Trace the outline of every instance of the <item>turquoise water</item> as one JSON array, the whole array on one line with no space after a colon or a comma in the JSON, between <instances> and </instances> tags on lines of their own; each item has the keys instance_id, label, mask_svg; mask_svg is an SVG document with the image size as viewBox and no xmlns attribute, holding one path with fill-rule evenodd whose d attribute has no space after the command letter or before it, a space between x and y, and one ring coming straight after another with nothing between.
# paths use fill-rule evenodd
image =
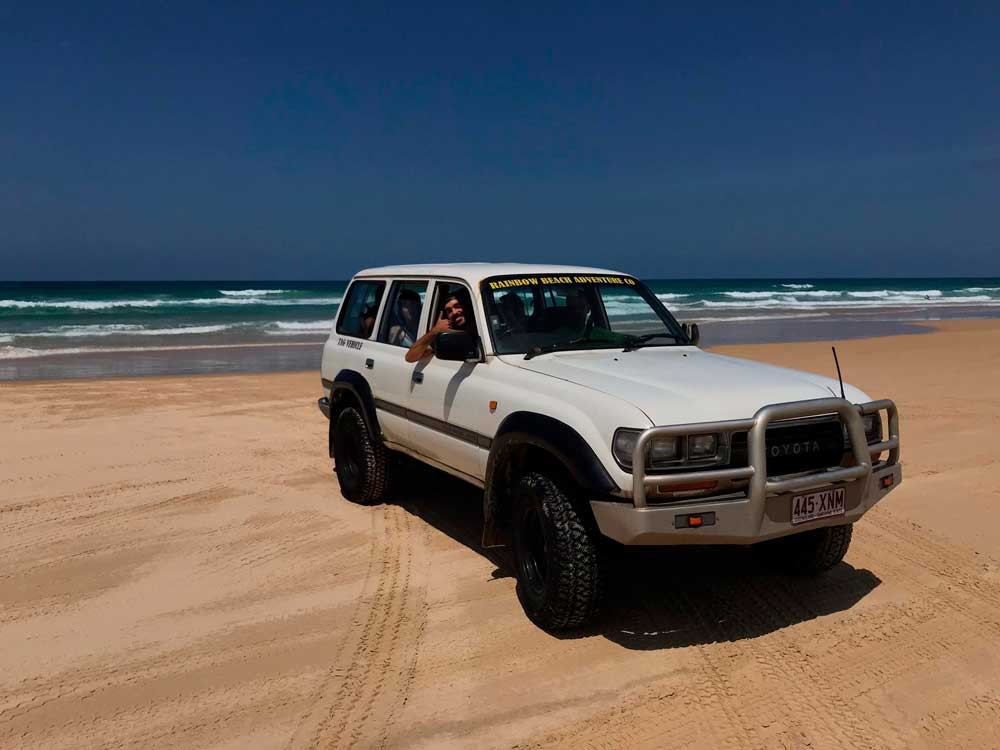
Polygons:
<instances>
[{"instance_id":1,"label":"turquoise water","mask_svg":"<svg viewBox=\"0 0 1000 750\"><path fill-rule=\"evenodd\" d=\"M21 361L33 358L136 351L168 351L294 344L321 341L328 331L346 286L345 282L216 282L0 283L0 359ZM768 320L829 321L852 318L885 321L916 321L950 317L1000 316L1000 278L875 279L647 280L651 288L680 319L712 324L731 324Z\"/></svg>"}]
</instances>

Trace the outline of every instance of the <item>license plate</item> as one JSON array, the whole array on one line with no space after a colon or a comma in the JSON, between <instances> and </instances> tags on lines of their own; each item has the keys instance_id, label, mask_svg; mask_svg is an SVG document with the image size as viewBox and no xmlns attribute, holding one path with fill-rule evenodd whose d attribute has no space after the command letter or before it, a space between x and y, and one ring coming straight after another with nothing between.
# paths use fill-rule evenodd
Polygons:
<instances>
[{"instance_id":1,"label":"license plate","mask_svg":"<svg viewBox=\"0 0 1000 750\"><path fill-rule=\"evenodd\" d=\"M823 518L845 514L845 488L839 487L793 496L792 501L791 524L795 525Z\"/></svg>"}]
</instances>

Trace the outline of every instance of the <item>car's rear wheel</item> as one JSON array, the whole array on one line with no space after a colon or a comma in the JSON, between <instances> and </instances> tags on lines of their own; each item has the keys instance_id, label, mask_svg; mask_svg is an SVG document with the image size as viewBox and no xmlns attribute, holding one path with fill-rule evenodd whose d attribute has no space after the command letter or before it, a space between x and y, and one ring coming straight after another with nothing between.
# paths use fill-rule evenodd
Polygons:
<instances>
[{"instance_id":1,"label":"car's rear wheel","mask_svg":"<svg viewBox=\"0 0 1000 750\"><path fill-rule=\"evenodd\" d=\"M349 406L339 411L333 429L333 438L335 469L343 496L348 500L361 504L372 504L383 501L389 485L390 453L381 442L372 438L361 414L353 407Z\"/></svg>"},{"instance_id":2,"label":"car's rear wheel","mask_svg":"<svg viewBox=\"0 0 1000 750\"><path fill-rule=\"evenodd\" d=\"M754 545L754 550L764 562L793 574L814 575L831 569L842 561L848 550L852 538L853 524L845 524L811 530Z\"/></svg>"},{"instance_id":3,"label":"car's rear wheel","mask_svg":"<svg viewBox=\"0 0 1000 750\"><path fill-rule=\"evenodd\" d=\"M517 594L527 616L536 624L546 630L554 631L581 626L594 617L600 597L600 575L596 535L586 525L572 502L568 493L558 482L542 473L530 472L519 479L514 490L513 548L517 578Z\"/></svg>"}]
</instances>

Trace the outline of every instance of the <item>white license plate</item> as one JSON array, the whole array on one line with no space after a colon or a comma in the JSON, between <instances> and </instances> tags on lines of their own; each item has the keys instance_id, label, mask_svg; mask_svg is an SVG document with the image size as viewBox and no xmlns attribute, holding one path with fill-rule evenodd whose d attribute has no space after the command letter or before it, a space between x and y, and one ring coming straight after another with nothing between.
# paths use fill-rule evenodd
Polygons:
<instances>
[{"instance_id":1,"label":"white license plate","mask_svg":"<svg viewBox=\"0 0 1000 750\"><path fill-rule=\"evenodd\" d=\"M845 514L845 488L839 487L793 496L791 503L791 524L795 525L823 518L841 515Z\"/></svg>"}]
</instances>

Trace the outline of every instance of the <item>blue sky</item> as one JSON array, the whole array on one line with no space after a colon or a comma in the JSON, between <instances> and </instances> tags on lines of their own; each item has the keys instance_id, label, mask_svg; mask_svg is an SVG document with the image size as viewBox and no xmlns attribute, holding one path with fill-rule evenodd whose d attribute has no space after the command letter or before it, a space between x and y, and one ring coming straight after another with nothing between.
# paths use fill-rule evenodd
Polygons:
<instances>
[{"instance_id":1,"label":"blue sky","mask_svg":"<svg viewBox=\"0 0 1000 750\"><path fill-rule=\"evenodd\" d=\"M0 279L344 278L360 267L388 262L466 260L542 260L614 266L648 277L1000 275L1000 6L990 3L717 5L710 9L650 4L459 4L443 6L316 3L149 3L5 5L0 13Z\"/></svg>"}]
</instances>

